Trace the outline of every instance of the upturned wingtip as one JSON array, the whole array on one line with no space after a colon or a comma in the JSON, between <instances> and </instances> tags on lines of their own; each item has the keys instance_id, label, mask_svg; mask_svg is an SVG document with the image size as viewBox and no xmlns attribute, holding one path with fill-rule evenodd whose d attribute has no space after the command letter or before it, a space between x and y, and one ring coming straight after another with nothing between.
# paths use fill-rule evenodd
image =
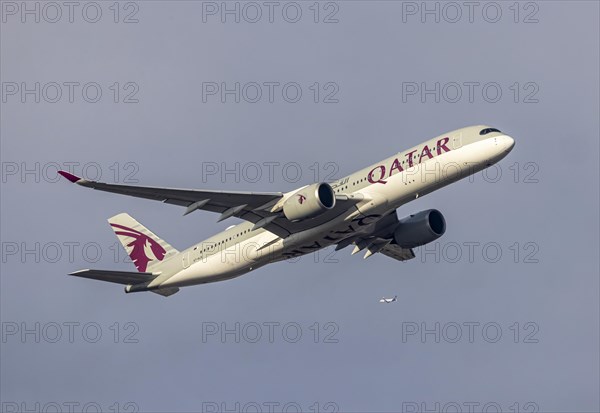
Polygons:
<instances>
[{"instance_id":1,"label":"upturned wingtip","mask_svg":"<svg viewBox=\"0 0 600 413\"><path fill-rule=\"evenodd\" d=\"M82 178L79 177L68 172L60 170L60 171L57 172L66 179L73 183L76 183L82 179Z\"/></svg>"}]
</instances>

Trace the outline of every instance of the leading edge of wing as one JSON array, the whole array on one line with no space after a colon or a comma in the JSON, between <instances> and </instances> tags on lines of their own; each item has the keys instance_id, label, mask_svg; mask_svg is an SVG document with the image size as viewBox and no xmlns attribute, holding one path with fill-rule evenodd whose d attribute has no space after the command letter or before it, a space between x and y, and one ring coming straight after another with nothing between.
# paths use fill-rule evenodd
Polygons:
<instances>
[{"instance_id":1,"label":"leading edge of wing","mask_svg":"<svg viewBox=\"0 0 600 413\"><path fill-rule=\"evenodd\" d=\"M257 192L235 191L209 190L205 190L178 188L152 187L128 185L111 184L95 181L90 181L72 174L61 170L57 172L66 179L73 183L86 187L110 192L119 193L132 196L139 196L137 192L156 191L172 191L181 192L183 196L189 193L192 197L194 193L200 196L205 196L205 194L212 194L236 196L246 196L246 195L259 197L270 198L269 200L278 199L284 195L280 192ZM162 196L158 194L151 199L162 200ZM200 198L196 199L194 196L194 202L200 200ZM191 199L181 199L187 201L191 201Z\"/></svg>"}]
</instances>

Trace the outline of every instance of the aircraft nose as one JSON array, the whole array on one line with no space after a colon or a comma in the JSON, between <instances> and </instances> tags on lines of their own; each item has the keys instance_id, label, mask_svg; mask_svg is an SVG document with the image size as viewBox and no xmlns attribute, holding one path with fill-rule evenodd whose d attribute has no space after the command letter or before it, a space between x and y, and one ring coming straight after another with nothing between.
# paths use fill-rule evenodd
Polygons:
<instances>
[{"instance_id":1,"label":"aircraft nose","mask_svg":"<svg viewBox=\"0 0 600 413\"><path fill-rule=\"evenodd\" d=\"M515 144L515 141L511 136L505 135L498 137L499 142L499 145L503 147L506 153L510 152L513 148Z\"/></svg>"}]
</instances>

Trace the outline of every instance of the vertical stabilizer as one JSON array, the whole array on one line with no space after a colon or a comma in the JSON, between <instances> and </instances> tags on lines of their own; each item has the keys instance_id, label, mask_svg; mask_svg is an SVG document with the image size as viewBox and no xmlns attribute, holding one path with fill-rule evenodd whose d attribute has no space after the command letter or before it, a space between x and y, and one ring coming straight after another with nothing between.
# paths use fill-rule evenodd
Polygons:
<instances>
[{"instance_id":1,"label":"vertical stabilizer","mask_svg":"<svg viewBox=\"0 0 600 413\"><path fill-rule=\"evenodd\" d=\"M139 272L149 272L164 260L178 253L178 251L126 213L122 213L107 219L116 235Z\"/></svg>"}]
</instances>

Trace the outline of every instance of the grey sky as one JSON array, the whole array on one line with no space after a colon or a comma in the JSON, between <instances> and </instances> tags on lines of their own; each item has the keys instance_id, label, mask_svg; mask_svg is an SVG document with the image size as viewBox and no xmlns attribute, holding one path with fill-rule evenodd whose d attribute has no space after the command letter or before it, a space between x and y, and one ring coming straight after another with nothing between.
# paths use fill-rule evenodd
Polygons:
<instances>
[{"instance_id":1,"label":"grey sky","mask_svg":"<svg viewBox=\"0 0 600 413\"><path fill-rule=\"evenodd\" d=\"M4 2L0 35L2 99L0 130L2 171L0 308L2 325L0 401L4 410L38 406L96 403L106 412L131 402L141 411L209 411L215 407L241 410L255 402L266 412L273 403L295 403L307 412L334 406L343 411L410 411L416 406L440 410L454 401L466 412L470 403L496 404L506 411L599 411L599 119L599 7L597 2L547 2L499 3L501 18L494 24L496 6L477 2L471 23L466 6L454 24L455 10L439 3L440 18L419 15L422 2L361 1L320 3L317 18L313 2L298 2L303 16L294 24L294 4L278 2L270 24L267 7L257 23L248 3L240 3L241 22L207 13L223 3L144 1L120 4L117 22L113 2L98 2L102 15L98 23L88 23L96 10L78 2L71 23L65 5L59 22L50 23L55 11L39 2L40 23L31 14L21 23L21 2ZM439 208L447 219L448 231L436 244L439 254L421 252L406 264L379 255L366 260L345 250L272 265L231 281L188 288L167 299L154 294L124 294L120 286L66 277L67 273L84 268L134 270L132 264L114 260L116 240L105 219L126 211L179 250L234 223L215 223L217 216L199 211L182 218L182 208L82 189L57 180L54 165L79 162L73 171L93 178L98 169L105 181L146 185L283 192L335 173L336 179L443 132L478 123L494 125L517 139L514 151L488 174L457 183L400 208L400 217L427 208ZM264 336L257 343L202 333L221 324L251 333L257 322ZM240 102L205 93L224 82L230 89L240 82ZM95 344L80 332L85 323L97 323L103 334ZM287 322L300 327L303 335L296 344L280 330ZM33 328L40 322L40 341L10 329ZM435 329L438 322L441 336L409 334L413 327ZM282 86L291 82L303 92L296 104L292 88L283 97ZM437 81L440 94L408 94L412 87L435 89ZM398 303L380 306L378 298L398 294ZM266 336L269 322L279 322L272 344ZM22 87L34 89L39 81L39 104L34 93L21 96ZM69 322L78 323L72 344L67 336ZM55 324L61 325L62 338L51 344ZM495 343L493 330L481 331L486 324L503 332ZM251 104L256 85L261 85L262 98ZM271 104L267 82L277 82ZM461 327L462 337L452 344L456 324ZM93 101L96 83L103 93L97 104ZM55 86L59 83L62 97L54 104ZM76 82L72 103L67 82ZM91 262L97 245L103 255ZM294 170L299 164L302 174L296 182ZM37 246L40 252L21 255Z\"/></svg>"}]
</instances>

